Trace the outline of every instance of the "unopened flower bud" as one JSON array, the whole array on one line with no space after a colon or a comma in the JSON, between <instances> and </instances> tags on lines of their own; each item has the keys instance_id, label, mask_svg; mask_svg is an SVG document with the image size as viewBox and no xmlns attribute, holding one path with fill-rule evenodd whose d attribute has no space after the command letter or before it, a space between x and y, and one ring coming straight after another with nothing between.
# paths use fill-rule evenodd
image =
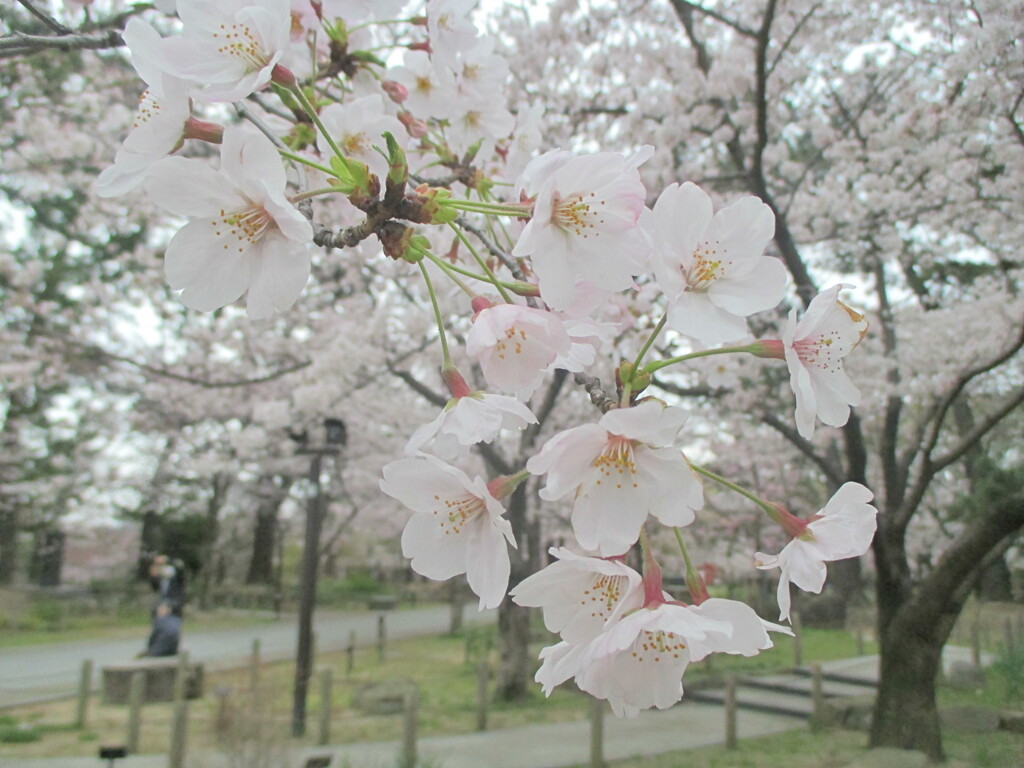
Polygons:
<instances>
[{"instance_id":1,"label":"unopened flower bud","mask_svg":"<svg viewBox=\"0 0 1024 768\"><path fill-rule=\"evenodd\" d=\"M454 398L458 398L465 397L473 391L456 367L453 366L442 369L441 374L443 379L448 387L450 392Z\"/></svg>"},{"instance_id":2,"label":"unopened flower bud","mask_svg":"<svg viewBox=\"0 0 1024 768\"><path fill-rule=\"evenodd\" d=\"M409 94L407 87L395 81L390 80L386 80L381 83L382 88L392 101L399 104L403 102L408 98Z\"/></svg>"},{"instance_id":3,"label":"unopened flower bud","mask_svg":"<svg viewBox=\"0 0 1024 768\"><path fill-rule=\"evenodd\" d=\"M428 127L425 121L414 117L409 111L403 111L398 114L398 119L406 128L410 136L417 139L422 138L428 134Z\"/></svg>"},{"instance_id":4,"label":"unopened flower bud","mask_svg":"<svg viewBox=\"0 0 1024 768\"><path fill-rule=\"evenodd\" d=\"M198 120L193 117L189 117L184 126L183 139L195 139L211 143L218 144L222 143L224 127L219 124Z\"/></svg>"},{"instance_id":5,"label":"unopened flower bud","mask_svg":"<svg viewBox=\"0 0 1024 768\"><path fill-rule=\"evenodd\" d=\"M294 89L298 84L295 75L288 69L280 65L275 65L271 72L271 81L287 89Z\"/></svg>"},{"instance_id":6,"label":"unopened flower bud","mask_svg":"<svg viewBox=\"0 0 1024 768\"><path fill-rule=\"evenodd\" d=\"M406 46L409 50L419 51L423 51L428 53L432 53L432 51L429 42L421 42L411 43Z\"/></svg>"},{"instance_id":7,"label":"unopened flower bud","mask_svg":"<svg viewBox=\"0 0 1024 768\"><path fill-rule=\"evenodd\" d=\"M758 357L785 360L784 343L780 340L759 340L748 347L748 351L752 354Z\"/></svg>"}]
</instances>

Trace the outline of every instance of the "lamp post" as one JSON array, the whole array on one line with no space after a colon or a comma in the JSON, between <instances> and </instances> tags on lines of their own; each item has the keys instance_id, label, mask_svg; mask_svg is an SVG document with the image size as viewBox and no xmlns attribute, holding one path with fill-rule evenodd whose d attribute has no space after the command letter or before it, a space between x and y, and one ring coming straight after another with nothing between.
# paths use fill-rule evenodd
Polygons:
<instances>
[{"instance_id":1,"label":"lamp post","mask_svg":"<svg viewBox=\"0 0 1024 768\"><path fill-rule=\"evenodd\" d=\"M294 688L292 722L292 735L299 738L305 734L308 689L313 665L312 621L316 598L320 539L323 525L326 506L320 479L324 456L336 456L346 444L347 434L345 423L338 419L328 418L324 423L326 435L324 444L320 446L300 445L297 454L311 456L309 479L314 489L307 502L299 602L297 653Z\"/></svg>"}]
</instances>

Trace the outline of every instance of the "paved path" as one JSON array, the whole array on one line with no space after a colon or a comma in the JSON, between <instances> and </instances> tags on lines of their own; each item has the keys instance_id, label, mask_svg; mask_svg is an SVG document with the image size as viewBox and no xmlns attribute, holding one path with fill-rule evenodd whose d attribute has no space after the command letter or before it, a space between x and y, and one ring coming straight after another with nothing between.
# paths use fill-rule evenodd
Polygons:
<instances>
[{"instance_id":1,"label":"paved path","mask_svg":"<svg viewBox=\"0 0 1024 768\"><path fill-rule=\"evenodd\" d=\"M77 689L82 660L92 658L97 681L101 667L131 660L144 644L144 631L137 640L88 640L0 650L0 707L71 693ZM294 657L297 635L295 616L286 616L281 621L231 629L189 633L186 620L182 646L192 658L205 664L208 669L223 669L246 663L254 638L260 638L263 660L275 660ZM318 611L313 624L320 650L339 650L347 645L350 632L355 631L358 645L367 645L376 641L378 613L367 611L350 612ZM443 633L449 626L450 608L445 605L388 611L386 619L387 637L393 639ZM496 610L479 612L468 604L464 615L467 623L495 622Z\"/></svg>"}]
</instances>

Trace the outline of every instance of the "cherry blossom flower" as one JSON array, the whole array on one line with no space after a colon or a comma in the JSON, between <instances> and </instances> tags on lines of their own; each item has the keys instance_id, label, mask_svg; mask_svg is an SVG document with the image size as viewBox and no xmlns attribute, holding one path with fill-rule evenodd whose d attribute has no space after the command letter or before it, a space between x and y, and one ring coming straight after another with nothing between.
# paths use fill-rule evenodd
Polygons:
<instances>
[{"instance_id":1,"label":"cherry blossom flower","mask_svg":"<svg viewBox=\"0 0 1024 768\"><path fill-rule=\"evenodd\" d=\"M524 580L509 593L518 605L542 608L546 627L569 643L578 644L588 642L598 635L610 618L641 607L643 600L643 588L640 574L619 560L598 558L578 555L565 548L552 548L549 552L559 560Z\"/></svg>"},{"instance_id":2,"label":"cherry blossom flower","mask_svg":"<svg viewBox=\"0 0 1024 768\"><path fill-rule=\"evenodd\" d=\"M480 598L479 609L496 607L504 598L508 585L510 562L506 544L516 547L510 523L503 517L504 510L481 477L471 480L466 474L434 457L424 456L393 461L384 467L380 489L414 511L402 534L402 548L414 571L433 580L444 580L465 572L470 587Z\"/></svg>"},{"instance_id":3,"label":"cherry blossom flower","mask_svg":"<svg viewBox=\"0 0 1024 768\"><path fill-rule=\"evenodd\" d=\"M184 26L184 36L163 40L162 50L166 68L171 74L204 86L195 96L208 101L236 101L267 85L289 47L292 21L290 0L219 0L215 4L204 0L178 0L177 9Z\"/></svg>"},{"instance_id":4,"label":"cherry blossom flower","mask_svg":"<svg viewBox=\"0 0 1024 768\"><path fill-rule=\"evenodd\" d=\"M565 309L573 302L577 279L582 279L605 291L620 291L632 286L632 276L640 272L649 250L646 240L637 225L645 204L646 194L637 169L653 152L653 148L647 147L629 159L615 153L601 152L585 156L573 156L561 151L543 154L528 164L517 186L524 190L537 189L532 216L513 249L513 256L520 257L531 256L533 268L539 280L541 296L554 309Z\"/></svg>"},{"instance_id":5,"label":"cherry blossom flower","mask_svg":"<svg viewBox=\"0 0 1024 768\"><path fill-rule=\"evenodd\" d=\"M559 356L568 356L572 348L572 341L561 320L550 312L513 304L499 304L482 309L476 316L467 337L466 352L478 360L488 384L501 390L514 392L523 398L528 397L543 378L544 374Z\"/></svg>"},{"instance_id":6,"label":"cherry blossom flower","mask_svg":"<svg viewBox=\"0 0 1024 768\"><path fill-rule=\"evenodd\" d=\"M470 17L472 11L476 4L476 0L429 0L426 9L431 52L434 59L455 70L457 51L472 48L477 38L477 30Z\"/></svg>"},{"instance_id":7,"label":"cherry blossom flower","mask_svg":"<svg viewBox=\"0 0 1024 768\"><path fill-rule=\"evenodd\" d=\"M853 286L838 284L814 297L800 322L796 322L796 309L791 310L783 335L782 347L790 374L790 383L796 397L796 422L799 434L806 439L812 438L816 416L825 424L836 427L846 425L851 408L860 402L860 393L843 368L842 360L860 341L868 329L864 317L838 300L839 290Z\"/></svg>"},{"instance_id":8,"label":"cherry blossom flower","mask_svg":"<svg viewBox=\"0 0 1024 768\"><path fill-rule=\"evenodd\" d=\"M119 196L131 191L140 185L152 164L168 155L181 145L190 116L189 88L185 82L164 72L154 54L161 41L159 34L148 24L137 18L132 18L127 23L123 37L132 54L132 63L139 75L149 86L141 98L132 127L122 146L116 153L114 164L102 172L96 182L96 193L103 197Z\"/></svg>"},{"instance_id":9,"label":"cherry blossom flower","mask_svg":"<svg viewBox=\"0 0 1024 768\"><path fill-rule=\"evenodd\" d=\"M688 182L681 186L674 184L662 191L652 211L655 274L669 302L667 316L670 327L705 344L716 344L739 339L748 333L744 317L776 306L783 297L787 273L780 260L761 255L774 234L774 214L768 206L753 196L744 197L713 215L711 199L696 185Z\"/></svg>"},{"instance_id":10,"label":"cherry blossom flower","mask_svg":"<svg viewBox=\"0 0 1024 768\"><path fill-rule=\"evenodd\" d=\"M408 94L402 106L418 118L446 118L452 113L456 105L458 95L454 73L450 69L443 67L435 67L429 55L421 51L405 51L403 58L403 65L394 67L388 70L388 77L408 89Z\"/></svg>"},{"instance_id":11,"label":"cherry blossom flower","mask_svg":"<svg viewBox=\"0 0 1024 768\"><path fill-rule=\"evenodd\" d=\"M808 520L801 520L782 510L782 523L793 538L776 557L759 552L755 556L755 564L760 569L781 568L781 574L778 587L778 599L781 620L789 620L791 605L789 586L791 582L799 588L816 594L820 593L826 578L826 562L858 557L866 553L875 534L877 509L867 503L873 499L872 491L857 482L847 482L835 493L822 510Z\"/></svg>"},{"instance_id":12,"label":"cherry blossom flower","mask_svg":"<svg viewBox=\"0 0 1024 768\"><path fill-rule=\"evenodd\" d=\"M581 689L599 698L607 699L617 717L635 717L640 710L654 707L665 709L679 701L683 694L682 676L689 663L704 657L692 655L691 647L709 648L730 637L733 628L728 623L703 616L691 606L663 602L643 607L612 624L573 657L563 657L557 675L566 675L574 660L579 667L575 674L576 682Z\"/></svg>"},{"instance_id":13,"label":"cherry blossom flower","mask_svg":"<svg viewBox=\"0 0 1024 768\"><path fill-rule=\"evenodd\" d=\"M504 429L521 429L530 424L537 423L537 419L527 406L513 397L475 391L452 399L435 419L417 429L410 438L405 447L405 454L411 455L427 449L440 458L450 461L466 455L471 446L481 442L490 443Z\"/></svg>"},{"instance_id":14,"label":"cherry blossom flower","mask_svg":"<svg viewBox=\"0 0 1024 768\"><path fill-rule=\"evenodd\" d=\"M383 98L378 93L355 99L346 104L334 104L321 111L320 118L336 144L346 156L366 164L382 183L388 172L388 159L373 147L386 148L383 132L390 132L399 144L404 146L407 132L397 118L385 113ZM318 134L317 145L321 152L328 156L332 153L330 145L322 135Z\"/></svg>"},{"instance_id":15,"label":"cherry blossom flower","mask_svg":"<svg viewBox=\"0 0 1024 768\"><path fill-rule=\"evenodd\" d=\"M632 408L615 409L605 414L597 424L587 424L569 429L550 439L539 452L527 462L527 469L534 474L547 474L546 487L539 492L542 499L555 500L574 492L572 519L574 532L581 546L607 557L622 554L637 540L641 526L650 512L666 525L681 527L694 522L694 511L703 505L703 487L680 449L671 447L687 418L686 411L650 399Z\"/></svg>"},{"instance_id":16,"label":"cherry blossom flower","mask_svg":"<svg viewBox=\"0 0 1024 768\"><path fill-rule=\"evenodd\" d=\"M191 308L207 312L234 301L247 291L247 314L252 318L263 318L292 306L307 282L310 270L310 254L305 245L312 239L312 226L285 196L286 174L277 151L266 136L231 127L225 130L220 173L198 160L170 157L153 165L145 185L157 204L175 214L191 219L170 241L165 256L165 274L172 288L183 289L180 300Z\"/></svg>"}]
</instances>

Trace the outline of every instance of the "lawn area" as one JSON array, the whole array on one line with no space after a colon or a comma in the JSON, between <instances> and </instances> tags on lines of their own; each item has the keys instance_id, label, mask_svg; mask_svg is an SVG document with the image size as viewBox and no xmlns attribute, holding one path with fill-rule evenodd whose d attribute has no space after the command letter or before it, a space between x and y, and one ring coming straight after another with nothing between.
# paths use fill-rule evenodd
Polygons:
<instances>
[{"instance_id":1,"label":"lawn area","mask_svg":"<svg viewBox=\"0 0 1024 768\"><path fill-rule=\"evenodd\" d=\"M667 753L653 757L611 762L607 768L841 768L865 752L867 737L864 733L831 729L816 732L802 728L774 735L742 740L737 750L727 750L723 747L710 747ZM946 733L944 739L949 768L1015 768L1024 764L1024 735L1002 732L987 734L968 734ZM576 768L590 768L582 765Z\"/></svg>"}]
</instances>

